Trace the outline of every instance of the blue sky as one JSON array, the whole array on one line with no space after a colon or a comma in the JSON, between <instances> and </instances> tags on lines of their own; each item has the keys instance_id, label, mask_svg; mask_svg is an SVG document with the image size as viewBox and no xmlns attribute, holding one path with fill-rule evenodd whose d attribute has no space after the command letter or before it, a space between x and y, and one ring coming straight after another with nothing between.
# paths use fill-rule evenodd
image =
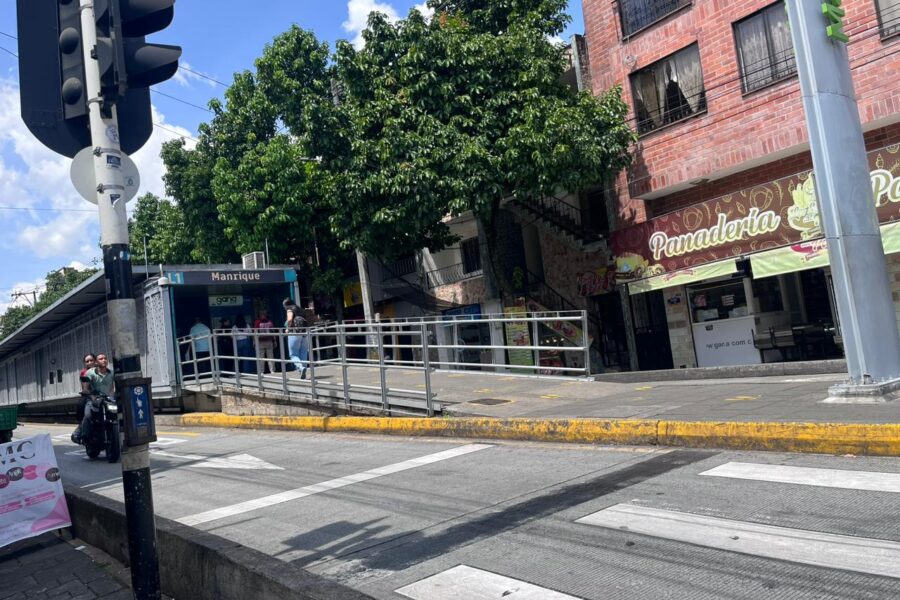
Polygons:
<instances>
[{"instance_id":1,"label":"blue sky","mask_svg":"<svg viewBox=\"0 0 900 600\"><path fill-rule=\"evenodd\" d=\"M35 141L22 123L19 115L17 59L0 49L0 219L3 223L0 245L0 315L10 303L12 291L40 290L45 273L61 266L86 266L100 257L96 209L77 195L69 180L69 159L55 155ZM220 82L230 83L233 73L250 68L266 43L293 23L314 31L319 38L333 43L339 39L355 40L371 9L402 17L425 0L265 0L247 3L236 0L178 0L174 24L150 41L180 45L184 50L181 64ZM162 180L164 169L158 154L162 143L177 136L195 136L198 125L209 117L208 112L159 94L153 94L154 122L159 125L147 145L132 157L140 169L143 192L150 191L164 196ZM156 87L160 92L203 107L213 97L222 97L224 86L181 69L177 77ZM0 6L0 48L17 53L16 32L15 1L3 0ZM574 19L564 37L583 32L581 0L570 0L570 13Z\"/></svg>"}]
</instances>

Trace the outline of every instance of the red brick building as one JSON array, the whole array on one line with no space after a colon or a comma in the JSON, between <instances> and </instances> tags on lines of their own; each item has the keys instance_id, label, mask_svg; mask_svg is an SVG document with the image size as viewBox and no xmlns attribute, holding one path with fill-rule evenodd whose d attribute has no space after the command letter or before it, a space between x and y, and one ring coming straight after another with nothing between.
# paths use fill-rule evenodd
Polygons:
<instances>
[{"instance_id":1,"label":"red brick building","mask_svg":"<svg viewBox=\"0 0 900 600\"><path fill-rule=\"evenodd\" d=\"M637 259L636 279L657 278L655 285L631 287L629 315L641 368L710 365L837 356L842 351L839 324L827 297L830 292L827 258L763 277L759 252L802 243L814 244L821 235L816 208L800 208L812 165L787 16L783 0L583 0L591 88L597 93L620 84L639 138L633 168L619 176L612 198L611 227L621 235L643 224L654 232L669 226L668 237L659 234L656 261ZM844 0L847 45L865 137L873 168L884 170L887 187L900 173L900 0ZM746 230L745 243L707 242L744 215L751 208L761 215L771 209L786 230L752 243L757 224ZM704 265L734 260L736 270L697 281ZM702 252L686 253L674 248L701 230ZM662 273L676 281L675 272L687 268L691 285L662 284ZM706 351L707 341L715 344L741 340L741 349ZM893 280L900 280L900 254L888 256ZM802 225L797 214L808 209L816 225ZM890 207L894 201L886 188L878 202ZM900 214L880 215L883 224L900 220ZM672 357L660 356L657 348L668 343ZM671 249L683 262L663 260Z\"/></svg>"}]
</instances>

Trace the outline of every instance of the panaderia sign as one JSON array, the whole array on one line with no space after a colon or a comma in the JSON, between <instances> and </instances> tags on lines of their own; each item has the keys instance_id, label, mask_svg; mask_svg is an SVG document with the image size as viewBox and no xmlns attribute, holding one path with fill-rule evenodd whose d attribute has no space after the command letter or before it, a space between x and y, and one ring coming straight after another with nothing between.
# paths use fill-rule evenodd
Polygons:
<instances>
[{"instance_id":1,"label":"panaderia sign","mask_svg":"<svg viewBox=\"0 0 900 600\"><path fill-rule=\"evenodd\" d=\"M611 247L616 259L616 276L618 280L632 280L659 275L715 261L822 238L824 234L821 226L812 172L806 172L695 205L613 233L611 237ZM900 144L868 153L872 184L879 221L885 223L900 220Z\"/></svg>"}]
</instances>

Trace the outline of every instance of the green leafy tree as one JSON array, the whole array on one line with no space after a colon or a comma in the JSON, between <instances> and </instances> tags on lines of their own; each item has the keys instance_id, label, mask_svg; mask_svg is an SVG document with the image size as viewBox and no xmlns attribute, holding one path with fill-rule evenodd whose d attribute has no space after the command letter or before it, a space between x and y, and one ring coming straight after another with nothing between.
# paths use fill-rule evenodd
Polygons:
<instances>
[{"instance_id":1,"label":"green leafy tree","mask_svg":"<svg viewBox=\"0 0 900 600\"><path fill-rule=\"evenodd\" d=\"M162 199L148 192L139 198L132 218L129 223L132 253L139 262L146 254L148 264L184 264L193 262L192 255L196 239L186 227L184 221L184 216L179 206L166 199Z\"/></svg>"},{"instance_id":2,"label":"green leafy tree","mask_svg":"<svg viewBox=\"0 0 900 600\"><path fill-rule=\"evenodd\" d=\"M0 319L0 340L4 339L13 333L35 316L56 302L72 290L96 273L98 269L90 269L80 270L69 267L63 268L47 273L45 287L33 305L9 307Z\"/></svg>"},{"instance_id":3,"label":"green leafy tree","mask_svg":"<svg viewBox=\"0 0 900 600\"><path fill-rule=\"evenodd\" d=\"M169 143L162 153L169 173L166 178L168 190L184 209L186 230L193 232L204 223L215 222L220 243L240 254L268 247L272 262L297 263L311 281L314 292L332 294L339 292L344 276L338 266L345 251L331 233L329 218L335 192L335 177L314 159L322 151L343 147L340 111L334 104L332 93L333 68L329 63L329 48L311 33L295 26L272 40L256 63L256 71L237 73L222 102L212 101L213 119L200 127L199 144L189 151L181 143ZM192 218L190 210L196 210L197 219Z\"/></svg>"},{"instance_id":4,"label":"green leafy tree","mask_svg":"<svg viewBox=\"0 0 900 600\"><path fill-rule=\"evenodd\" d=\"M344 171L331 223L343 243L382 256L400 255L413 246L441 249L454 240L441 218L471 210L484 228L490 265L500 289L510 290L509 275L501 261L500 209L506 199L528 200L563 191L574 192L603 181L630 164L629 148L636 138L626 122L627 108L617 87L598 97L577 91L560 81L565 69L564 49L547 40L561 33L568 21L565 0L429 0L436 13L429 22L415 9L403 20L392 25L384 15L373 14L364 33L365 47L358 51L345 42L339 44L336 61L342 87L342 103L349 119L351 152L329 156L325 166Z\"/></svg>"}]
</instances>

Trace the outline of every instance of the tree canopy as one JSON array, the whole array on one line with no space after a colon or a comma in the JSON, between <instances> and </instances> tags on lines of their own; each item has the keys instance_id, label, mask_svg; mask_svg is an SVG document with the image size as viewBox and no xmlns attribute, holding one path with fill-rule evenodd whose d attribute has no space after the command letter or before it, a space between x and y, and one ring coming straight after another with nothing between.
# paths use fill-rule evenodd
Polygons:
<instances>
[{"instance_id":1,"label":"tree canopy","mask_svg":"<svg viewBox=\"0 0 900 600\"><path fill-rule=\"evenodd\" d=\"M53 304L97 272L94 268L82 270L69 267L63 268L47 273L44 289L33 304L10 307L0 318L0 340L4 339L13 333L35 316Z\"/></svg>"},{"instance_id":2,"label":"tree canopy","mask_svg":"<svg viewBox=\"0 0 900 600\"><path fill-rule=\"evenodd\" d=\"M370 16L362 50L340 41L334 53L310 32L294 26L267 45L252 71L237 73L222 102L212 101L213 119L200 127L199 143L192 149L173 141L164 148L167 192L174 198L193 241L189 256L202 262L269 247L273 260L304 264L321 289L337 287L341 280L336 266L354 249L389 260L425 247L439 251L455 241L444 218L471 210L484 228L491 258L498 254L497 221L504 200L526 200L564 191L575 192L604 181L629 164L634 134L626 122L627 108L617 87L599 96L574 90L561 80L566 68L566 48L549 40L561 33L568 22L565 0L428 0L435 16L427 20L417 9L395 24L376 12Z\"/></svg>"}]
</instances>

